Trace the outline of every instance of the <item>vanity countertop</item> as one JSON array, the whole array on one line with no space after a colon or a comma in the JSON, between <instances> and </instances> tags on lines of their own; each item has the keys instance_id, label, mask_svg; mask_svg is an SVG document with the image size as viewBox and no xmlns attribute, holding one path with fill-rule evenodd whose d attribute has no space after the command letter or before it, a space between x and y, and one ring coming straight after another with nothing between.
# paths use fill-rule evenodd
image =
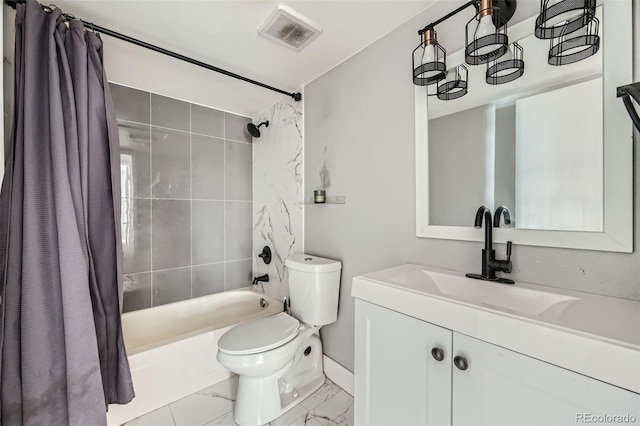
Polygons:
<instances>
[{"instance_id":1,"label":"vanity countertop","mask_svg":"<svg viewBox=\"0 0 640 426\"><path fill-rule=\"evenodd\" d=\"M640 394L640 302L519 282L509 285L466 278L463 273L442 270L411 264L407 264L355 277L353 278L352 296L455 331L574 371Z\"/></svg>"}]
</instances>

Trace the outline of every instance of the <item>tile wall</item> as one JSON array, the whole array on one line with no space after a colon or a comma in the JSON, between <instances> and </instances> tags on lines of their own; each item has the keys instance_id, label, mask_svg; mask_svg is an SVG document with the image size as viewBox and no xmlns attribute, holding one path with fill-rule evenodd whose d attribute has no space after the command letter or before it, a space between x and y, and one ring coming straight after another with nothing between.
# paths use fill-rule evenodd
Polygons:
<instances>
[{"instance_id":1,"label":"tile wall","mask_svg":"<svg viewBox=\"0 0 640 426\"><path fill-rule=\"evenodd\" d=\"M124 256L124 312L136 310L243 287L250 285L252 270L252 140L246 129L248 118L111 83L111 89L118 121L121 150L122 235Z\"/></svg>"}]
</instances>

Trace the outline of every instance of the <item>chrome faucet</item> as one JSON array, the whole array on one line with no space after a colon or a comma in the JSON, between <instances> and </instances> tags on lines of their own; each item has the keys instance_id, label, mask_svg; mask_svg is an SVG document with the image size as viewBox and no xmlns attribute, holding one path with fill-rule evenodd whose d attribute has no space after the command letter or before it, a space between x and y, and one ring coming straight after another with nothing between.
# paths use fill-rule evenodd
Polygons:
<instances>
[{"instance_id":1,"label":"chrome faucet","mask_svg":"<svg viewBox=\"0 0 640 426\"><path fill-rule=\"evenodd\" d=\"M492 240L493 225L499 224L500 215L505 214L505 224L510 224L510 217L507 209L500 207L496 212L497 223L492 222L491 212L487 206L482 206L477 209L474 224L474 228L481 228L484 220L485 232L485 246L482 252L482 274L477 274L467 273L466 276L471 278L497 282L507 284L513 284L514 280L498 277L496 275L496 271L510 273L512 269L511 256L512 245L511 241L507 241L507 260L499 260L495 259L495 252Z\"/></svg>"}]
</instances>

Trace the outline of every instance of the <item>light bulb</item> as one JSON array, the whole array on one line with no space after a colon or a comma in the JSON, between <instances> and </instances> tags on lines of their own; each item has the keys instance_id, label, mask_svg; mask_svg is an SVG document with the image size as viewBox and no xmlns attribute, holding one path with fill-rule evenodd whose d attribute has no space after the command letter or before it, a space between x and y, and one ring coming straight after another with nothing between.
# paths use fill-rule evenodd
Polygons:
<instances>
[{"instance_id":1,"label":"light bulb","mask_svg":"<svg viewBox=\"0 0 640 426\"><path fill-rule=\"evenodd\" d=\"M422 64L425 64L430 63L435 61L436 59L435 45L426 45L424 51L422 58Z\"/></svg>"},{"instance_id":2,"label":"light bulb","mask_svg":"<svg viewBox=\"0 0 640 426\"><path fill-rule=\"evenodd\" d=\"M485 36L494 34L496 32L496 28L494 24L493 25L492 15L486 15L481 18L476 31L475 35L475 39L477 40Z\"/></svg>"},{"instance_id":3,"label":"light bulb","mask_svg":"<svg viewBox=\"0 0 640 426\"><path fill-rule=\"evenodd\" d=\"M474 41L485 45L481 47L476 47L474 54L480 56L489 55L494 57L503 46L497 37L496 33L497 31L492 19L492 15L485 15L480 18L474 37ZM480 41L483 37L487 37L490 44L486 44L487 40Z\"/></svg>"}]
</instances>

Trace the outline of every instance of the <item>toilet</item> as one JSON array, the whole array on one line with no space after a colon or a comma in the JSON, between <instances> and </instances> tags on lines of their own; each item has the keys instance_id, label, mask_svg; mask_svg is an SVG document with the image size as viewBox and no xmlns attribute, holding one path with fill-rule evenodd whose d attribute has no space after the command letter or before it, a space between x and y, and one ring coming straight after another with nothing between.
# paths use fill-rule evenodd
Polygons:
<instances>
[{"instance_id":1,"label":"toilet","mask_svg":"<svg viewBox=\"0 0 640 426\"><path fill-rule=\"evenodd\" d=\"M235 422L242 426L256 426L270 422L292 408L319 388L325 381L322 359L322 347L319 331L322 326L336 321L337 315L341 265L338 261L305 254L299 254L285 260L285 266L288 271L288 285L290 296L291 316L285 312L239 324L226 332L219 340L217 358L220 363L230 371L239 375L234 417Z\"/></svg>"}]
</instances>

